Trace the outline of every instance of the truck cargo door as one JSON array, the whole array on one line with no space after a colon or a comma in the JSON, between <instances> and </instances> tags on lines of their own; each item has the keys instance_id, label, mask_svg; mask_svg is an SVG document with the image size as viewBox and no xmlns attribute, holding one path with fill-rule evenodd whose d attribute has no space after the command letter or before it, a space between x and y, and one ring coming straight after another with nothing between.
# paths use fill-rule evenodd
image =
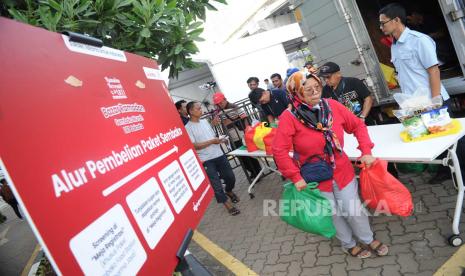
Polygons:
<instances>
[{"instance_id":1,"label":"truck cargo door","mask_svg":"<svg viewBox=\"0 0 465 276\"><path fill-rule=\"evenodd\" d=\"M312 53L315 57L315 61L320 67L324 62L331 61L339 65L344 76L352 77L356 77L365 81L369 88L373 91L376 101L379 102L388 96L388 89L379 67L379 63L370 40L368 33L361 17L357 6L354 0L291 0L290 3L295 10L296 18L300 25L303 33Z\"/></svg>"},{"instance_id":2,"label":"truck cargo door","mask_svg":"<svg viewBox=\"0 0 465 276\"><path fill-rule=\"evenodd\" d=\"M465 0L439 0L440 5L445 18L446 23L448 27L452 40L455 49L459 60L462 72L465 76Z\"/></svg>"}]
</instances>

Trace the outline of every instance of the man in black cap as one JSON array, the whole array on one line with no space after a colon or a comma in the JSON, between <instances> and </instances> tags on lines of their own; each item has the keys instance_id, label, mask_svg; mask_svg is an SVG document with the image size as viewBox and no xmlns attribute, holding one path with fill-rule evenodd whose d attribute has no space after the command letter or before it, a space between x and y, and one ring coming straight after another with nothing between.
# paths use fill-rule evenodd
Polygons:
<instances>
[{"instance_id":1,"label":"man in black cap","mask_svg":"<svg viewBox=\"0 0 465 276\"><path fill-rule=\"evenodd\" d=\"M314 74L318 71L317 70L314 66L312 61L307 61L304 66L308 71L309 73Z\"/></svg>"},{"instance_id":2,"label":"man in black cap","mask_svg":"<svg viewBox=\"0 0 465 276\"><path fill-rule=\"evenodd\" d=\"M324 98L332 98L344 104L348 109L365 122L366 125L374 125L375 121L369 115L371 109L373 104L373 99L370 92L364 83L360 80L356 78L344 77L341 75L340 68L335 62L328 62L319 67L319 74L326 84L323 89L322 96ZM393 163L388 163L388 170L394 177L398 178L398 173Z\"/></svg>"},{"instance_id":3,"label":"man in black cap","mask_svg":"<svg viewBox=\"0 0 465 276\"><path fill-rule=\"evenodd\" d=\"M363 82L357 78L343 77L340 71L340 67L334 62L328 62L319 67L319 74L326 84L323 89L322 96L324 98L331 98L336 100L343 104L353 113L368 125L374 124L374 120L368 116L373 104L373 99L370 92Z\"/></svg>"},{"instance_id":4,"label":"man in black cap","mask_svg":"<svg viewBox=\"0 0 465 276\"><path fill-rule=\"evenodd\" d=\"M249 98L252 103L257 106L260 106L261 109L266 116L269 123L275 122L284 110L286 110L289 106L289 101L286 94L285 90L279 89L275 89L265 90L261 88L256 88L249 93Z\"/></svg>"}]
</instances>

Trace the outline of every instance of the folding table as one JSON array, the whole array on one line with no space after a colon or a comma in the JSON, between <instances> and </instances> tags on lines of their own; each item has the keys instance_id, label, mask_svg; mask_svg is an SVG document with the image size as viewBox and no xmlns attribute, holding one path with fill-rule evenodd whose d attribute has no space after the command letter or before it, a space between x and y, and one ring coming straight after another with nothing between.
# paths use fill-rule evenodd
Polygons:
<instances>
[{"instance_id":1,"label":"folding table","mask_svg":"<svg viewBox=\"0 0 465 276\"><path fill-rule=\"evenodd\" d=\"M459 118L462 128L459 133L422 141L408 143L401 140L400 133L403 128L401 124L397 124L369 126L368 130L371 139L375 145L372 151L373 156L390 162L403 163L415 163L438 164L450 167L453 177L452 177L454 185L457 190L457 197L452 226L453 235L448 238L449 243L454 246L460 246L463 242L460 236L459 225L465 190L459 163L456 153L457 143L459 139L465 135L465 118ZM255 198L252 192L253 187L261 176L267 169L279 173L276 169L266 165L265 159L273 155L267 155L264 151L260 151L249 152L245 149L236 149L228 154L234 156L247 156L256 158L259 162L262 168L260 172L249 186L248 192L251 198ZM357 149L358 143L354 135L345 134L344 141L344 150L351 160L355 160L360 157L361 152ZM436 159L443 151L447 151L447 156L442 159Z\"/></svg>"},{"instance_id":2,"label":"folding table","mask_svg":"<svg viewBox=\"0 0 465 276\"><path fill-rule=\"evenodd\" d=\"M277 173L280 174L278 170L274 168L269 166L267 160L266 162L266 158L271 158L274 156L266 154L266 152L261 150L250 152L245 149L245 147L242 147L228 153L228 155L239 157L246 156L255 158L259 162L261 169L260 171L249 186L248 191L250 198L254 198L254 194L252 192L253 186L257 183L261 176L265 173L267 169Z\"/></svg>"},{"instance_id":3,"label":"folding table","mask_svg":"<svg viewBox=\"0 0 465 276\"><path fill-rule=\"evenodd\" d=\"M457 197L452 226L453 235L448 238L449 243L454 246L458 246L462 244L462 240L460 237L459 225L463 202L464 194L464 185L460 168L459 161L456 154L457 141L465 135L465 118L458 118L463 128L459 133L417 142L406 142L402 141L399 135L403 128L401 124L380 125L367 127L371 139L375 145L372 151L373 156L387 161L399 163L414 163L437 164L450 167L453 177L452 177L454 185L457 190ZM344 141L344 150L351 160L354 160L360 156L361 152L357 149L358 143L354 135L345 134ZM447 156L442 159L436 159L443 151L447 151Z\"/></svg>"}]
</instances>

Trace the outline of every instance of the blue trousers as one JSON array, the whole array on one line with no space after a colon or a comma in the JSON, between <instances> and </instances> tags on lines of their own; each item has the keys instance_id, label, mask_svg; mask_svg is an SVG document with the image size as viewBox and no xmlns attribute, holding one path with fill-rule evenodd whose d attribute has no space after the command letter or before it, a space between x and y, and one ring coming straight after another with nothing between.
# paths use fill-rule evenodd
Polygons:
<instances>
[{"instance_id":1,"label":"blue trousers","mask_svg":"<svg viewBox=\"0 0 465 276\"><path fill-rule=\"evenodd\" d=\"M235 176L228 160L224 154L222 156L212 159L203 162L204 167L209 178L214 191L215 197L218 203L224 203L228 200L225 192L231 192L235 186ZM223 179L226 186L224 190L220 179Z\"/></svg>"}]
</instances>

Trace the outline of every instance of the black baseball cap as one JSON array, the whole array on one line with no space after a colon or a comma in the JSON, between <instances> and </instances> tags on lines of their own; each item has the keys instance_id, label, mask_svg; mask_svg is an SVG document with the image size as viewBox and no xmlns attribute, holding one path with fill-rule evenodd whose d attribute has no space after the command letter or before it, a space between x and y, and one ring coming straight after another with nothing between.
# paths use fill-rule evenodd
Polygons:
<instances>
[{"instance_id":1,"label":"black baseball cap","mask_svg":"<svg viewBox=\"0 0 465 276\"><path fill-rule=\"evenodd\" d=\"M333 73L340 71L340 66L333 62L328 62L319 67L319 76L326 77Z\"/></svg>"}]
</instances>

